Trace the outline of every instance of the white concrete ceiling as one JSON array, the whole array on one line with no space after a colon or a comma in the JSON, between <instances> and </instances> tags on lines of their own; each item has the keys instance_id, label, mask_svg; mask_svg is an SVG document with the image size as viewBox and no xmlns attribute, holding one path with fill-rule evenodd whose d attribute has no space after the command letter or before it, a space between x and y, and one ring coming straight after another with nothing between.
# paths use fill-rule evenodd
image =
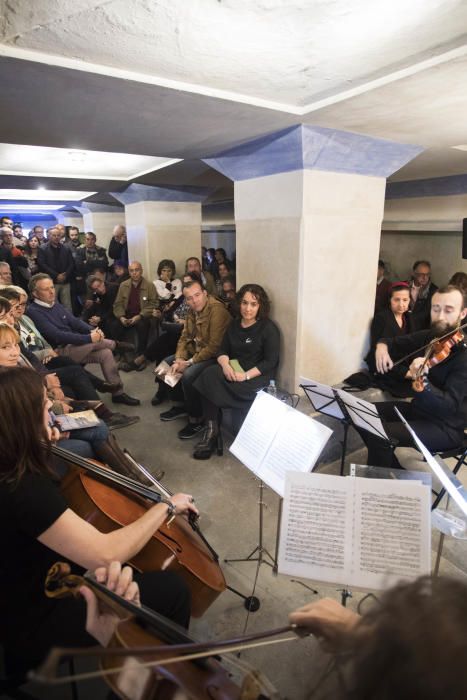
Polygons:
<instances>
[{"instance_id":1,"label":"white concrete ceiling","mask_svg":"<svg viewBox=\"0 0 467 700\"><path fill-rule=\"evenodd\" d=\"M54 147L114 151L166 158L200 158L261 135L301 122L368 134L424 146L428 150L394 176L395 180L467 173L467 153L450 148L467 142L467 0L207 0L8 0L0 0L0 78L4 105L0 113L0 141ZM185 170L182 163L170 168L172 182L180 172L182 185Z\"/></svg>"},{"instance_id":2,"label":"white concrete ceiling","mask_svg":"<svg viewBox=\"0 0 467 700\"><path fill-rule=\"evenodd\" d=\"M299 107L447 51L462 44L462 28L467 27L467 4L461 0L272 0L96 0L2 0L0 42L6 45L139 73L157 80L179 82L202 90L227 91L250 99Z\"/></svg>"}]
</instances>

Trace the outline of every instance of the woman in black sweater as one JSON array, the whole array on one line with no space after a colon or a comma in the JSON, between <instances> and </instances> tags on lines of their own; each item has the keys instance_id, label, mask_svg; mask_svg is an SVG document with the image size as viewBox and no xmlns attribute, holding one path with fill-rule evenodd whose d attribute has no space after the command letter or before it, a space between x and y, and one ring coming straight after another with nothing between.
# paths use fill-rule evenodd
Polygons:
<instances>
[{"instance_id":1,"label":"woman in black sweater","mask_svg":"<svg viewBox=\"0 0 467 700\"><path fill-rule=\"evenodd\" d=\"M192 456L197 459L208 459L214 450L219 429L217 418L219 408L248 408L255 398L258 391L267 386L275 376L279 360L279 348L280 338L277 326L268 318L270 303L266 293L261 286L254 284L246 284L239 290L237 297L241 318L234 319L227 329L219 350L217 360L218 364L209 367L199 376L194 385L202 396L203 412L206 422L206 428L200 442L196 446Z\"/></svg>"}]
</instances>

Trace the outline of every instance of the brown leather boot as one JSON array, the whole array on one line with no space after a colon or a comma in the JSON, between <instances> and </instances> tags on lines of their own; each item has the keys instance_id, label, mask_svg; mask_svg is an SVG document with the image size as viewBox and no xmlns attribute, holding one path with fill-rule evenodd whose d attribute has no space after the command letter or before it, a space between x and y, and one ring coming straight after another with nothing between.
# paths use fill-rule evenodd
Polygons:
<instances>
[{"instance_id":1,"label":"brown leather boot","mask_svg":"<svg viewBox=\"0 0 467 700\"><path fill-rule=\"evenodd\" d=\"M96 454L99 460L107 464L110 468L118 473L131 478L146 486L154 485L138 470L134 466L128 459L118 443L114 435L110 434L105 442L100 443L95 449ZM155 475L156 480L161 480L165 472L160 472Z\"/></svg>"}]
</instances>

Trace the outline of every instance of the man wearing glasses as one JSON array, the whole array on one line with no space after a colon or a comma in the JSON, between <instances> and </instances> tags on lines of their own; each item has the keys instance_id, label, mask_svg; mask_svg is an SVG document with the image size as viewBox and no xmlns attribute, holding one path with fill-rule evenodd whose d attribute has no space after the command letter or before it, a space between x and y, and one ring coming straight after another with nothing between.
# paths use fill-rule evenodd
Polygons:
<instances>
[{"instance_id":1,"label":"man wearing glasses","mask_svg":"<svg viewBox=\"0 0 467 700\"><path fill-rule=\"evenodd\" d=\"M428 261L420 260L414 263L412 270L412 278L410 282L410 308L414 330L420 330L429 328L430 324L430 318L431 300L433 295L438 288L435 284L431 282L431 265Z\"/></svg>"}]
</instances>

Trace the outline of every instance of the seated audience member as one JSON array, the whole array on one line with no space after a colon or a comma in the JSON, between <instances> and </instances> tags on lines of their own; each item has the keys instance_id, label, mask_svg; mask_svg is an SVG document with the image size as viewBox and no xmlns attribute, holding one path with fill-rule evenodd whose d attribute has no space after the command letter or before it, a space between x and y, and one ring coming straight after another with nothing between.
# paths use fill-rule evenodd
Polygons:
<instances>
[{"instance_id":1,"label":"seated audience member","mask_svg":"<svg viewBox=\"0 0 467 700\"><path fill-rule=\"evenodd\" d=\"M217 291L213 275L207 271L202 271L201 267L201 263L197 257L191 257L186 260L185 269L185 273L193 273L199 276L204 287L209 295L216 295Z\"/></svg>"},{"instance_id":2,"label":"seated audience member","mask_svg":"<svg viewBox=\"0 0 467 700\"><path fill-rule=\"evenodd\" d=\"M106 423L110 430L126 427L140 421L138 416L126 416L117 412L112 412L101 402L96 389L103 393L118 391L118 385L109 385L105 382L86 370L79 364L67 357L60 357L43 338L30 318L24 314L27 300L26 293L21 288L12 286L1 290L2 297L10 303L14 321L14 326L20 336L20 345L21 353L36 370L43 374L55 373L60 381L65 395L82 403L87 401L89 405L76 408L76 402L71 404L75 410L85 410L91 407L101 419Z\"/></svg>"},{"instance_id":3,"label":"seated audience member","mask_svg":"<svg viewBox=\"0 0 467 700\"><path fill-rule=\"evenodd\" d=\"M30 276L39 273L38 256L38 251L40 244L40 242L36 235L31 235L28 240L25 246L24 252L24 256L27 260L29 271Z\"/></svg>"},{"instance_id":4,"label":"seated audience member","mask_svg":"<svg viewBox=\"0 0 467 700\"><path fill-rule=\"evenodd\" d=\"M11 268L8 262L0 262L0 285L12 285L12 277Z\"/></svg>"},{"instance_id":5,"label":"seated audience member","mask_svg":"<svg viewBox=\"0 0 467 700\"><path fill-rule=\"evenodd\" d=\"M91 295L91 304L86 306L82 314L82 319L95 328L100 327L108 338L116 340L120 340L123 336L125 330L121 323L114 316L113 309L118 290L119 288L105 283L100 276L92 275L87 280L88 289Z\"/></svg>"},{"instance_id":6,"label":"seated audience member","mask_svg":"<svg viewBox=\"0 0 467 700\"><path fill-rule=\"evenodd\" d=\"M143 277L143 269L141 263L133 260L128 267L130 279L121 283L118 288L118 292L113 307L113 313L123 329L136 329L136 356L133 362L124 368L127 371L135 370L140 371L146 367L146 360L144 354L147 347L152 318L158 304L156 290L153 283Z\"/></svg>"},{"instance_id":7,"label":"seated audience member","mask_svg":"<svg viewBox=\"0 0 467 700\"><path fill-rule=\"evenodd\" d=\"M276 325L268 318L270 303L267 294L261 286L254 284L247 284L242 286L237 295L240 317L232 321L227 329L217 354L217 364L206 368L195 380L194 387L201 395L204 418L206 422L205 430L200 442L196 446L193 453L194 459L209 459L215 448L219 431L218 418L219 408L248 408L254 400L258 391L267 386L275 376L279 361L279 350L280 336Z\"/></svg>"},{"instance_id":8,"label":"seated audience member","mask_svg":"<svg viewBox=\"0 0 467 700\"><path fill-rule=\"evenodd\" d=\"M437 288L435 284L431 282L431 264L427 261L420 260L414 263L413 268L412 278L409 283L410 287L410 310L412 317L412 321L414 330L420 330L429 328L430 322L430 317L431 299Z\"/></svg>"},{"instance_id":9,"label":"seated audience member","mask_svg":"<svg viewBox=\"0 0 467 700\"><path fill-rule=\"evenodd\" d=\"M235 278L230 275L222 280L222 289L220 297L225 304L229 311L233 317L237 317L239 314L238 305L236 299L236 289Z\"/></svg>"},{"instance_id":10,"label":"seated audience member","mask_svg":"<svg viewBox=\"0 0 467 700\"><path fill-rule=\"evenodd\" d=\"M0 421L2 428L0 435L0 505L2 558L9 575L2 578L0 593L2 636L7 675L22 677L27 670L40 664L52 646L89 646L92 642L85 630L86 610L82 600L75 597L59 600L44 596L44 581L49 567L59 560L70 563L73 573L82 574L83 570L111 566L115 585L117 571L111 561L131 561L150 539L158 528L174 513L198 513L189 494L176 494L168 501L154 505L132 523L108 533L102 532L69 508L59 489L56 474L51 470L48 448L54 436L49 424L50 404L39 376L30 369L16 368L0 372ZM156 571L134 575L140 587L142 603L180 624L187 627L190 614L189 593L183 581L173 571ZM120 595L130 579L130 569L114 590Z\"/></svg>"},{"instance_id":11,"label":"seated audience member","mask_svg":"<svg viewBox=\"0 0 467 700\"><path fill-rule=\"evenodd\" d=\"M108 427L103 420L99 420L99 424L95 427L61 432L57 426L56 439L60 441L60 446L78 455L88 458L97 458L106 463L115 471L149 485L150 483L128 460L113 436L110 436ZM52 373L48 373L46 368L40 365L37 369L32 366L28 360L21 352L19 335L15 329L7 323L0 322L0 367L7 368L21 367L30 369L41 376L51 401L54 412L59 415L70 413L72 403L65 395L58 375L59 371ZM51 422L55 419L51 415ZM91 408L87 404L86 409Z\"/></svg>"},{"instance_id":12,"label":"seated audience member","mask_svg":"<svg viewBox=\"0 0 467 700\"><path fill-rule=\"evenodd\" d=\"M113 230L113 236L110 242L108 250L108 255L114 262L118 260L124 262L128 268L128 250L126 228L122 225L116 225Z\"/></svg>"},{"instance_id":13,"label":"seated audience member","mask_svg":"<svg viewBox=\"0 0 467 700\"><path fill-rule=\"evenodd\" d=\"M70 284L74 271L74 262L72 254L69 248L61 242L61 231L57 226L48 229L48 242L40 247L38 253L38 263L41 273L45 273L53 280L58 301L71 312L72 306Z\"/></svg>"},{"instance_id":14,"label":"seated audience member","mask_svg":"<svg viewBox=\"0 0 467 700\"><path fill-rule=\"evenodd\" d=\"M182 301L175 311L173 317L173 322L161 322L161 331L157 338L148 345L145 355L146 359L150 361L154 361L158 364L166 357L175 353L178 341L183 329L185 321L190 309L182 292ZM160 405L168 396L167 385L163 381L156 377L155 381L158 386L157 391L150 403L154 406ZM192 281L196 281L201 284L199 277L193 273L189 274L185 274L182 279L183 284Z\"/></svg>"},{"instance_id":15,"label":"seated audience member","mask_svg":"<svg viewBox=\"0 0 467 700\"><path fill-rule=\"evenodd\" d=\"M27 286L27 282L29 277L29 270L27 261L23 254L23 251L14 245L12 228L6 227L1 227L0 232L1 247L5 252L4 258L0 257L0 261L2 259L10 265L13 283L22 286Z\"/></svg>"},{"instance_id":16,"label":"seated audience member","mask_svg":"<svg viewBox=\"0 0 467 700\"><path fill-rule=\"evenodd\" d=\"M222 287L223 281L229 278L231 274L230 268L226 262L221 262L218 266L217 277L215 282L216 284L216 292L218 297L222 298Z\"/></svg>"},{"instance_id":17,"label":"seated audience member","mask_svg":"<svg viewBox=\"0 0 467 700\"><path fill-rule=\"evenodd\" d=\"M199 393L194 388L193 384L202 371L215 361L223 336L231 318L221 301L210 295L197 280L184 283L183 293L190 308L181 336L177 344L175 355L169 356L166 360L171 366L171 373L179 372L183 376L174 388L169 390L169 395L178 402L170 410L160 414L161 421L169 421L189 415L189 423L177 434L182 440L194 437L202 428L202 411Z\"/></svg>"},{"instance_id":18,"label":"seated audience member","mask_svg":"<svg viewBox=\"0 0 467 700\"><path fill-rule=\"evenodd\" d=\"M385 265L384 261L380 259L378 262L378 269L376 286L375 309L375 314L388 308L389 293L391 285L390 281L385 276Z\"/></svg>"},{"instance_id":19,"label":"seated audience member","mask_svg":"<svg viewBox=\"0 0 467 700\"><path fill-rule=\"evenodd\" d=\"M104 333L99 329L93 327L81 320L74 317L69 310L55 300L55 290L53 281L48 275L41 273L30 278L30 290L33 300L26 311L41 333L60 355L67 356L81 364L96 363L100 365L105 379L108 383L113 385L117 384L120 388L112 395L112 402L130 405L139 405L140 401L124 393L123 386L112 351L117 347L116 341L106 339Z\"/></svg>"},{"instance_id":20,"label":"seated audience member","mask_svg":"<svg viewBox=\"0 0 467 700\"><path fill-rule=\"evenodd\" d=\"M159 307L163 319L167 321L171 321L173 317L173 312L182 300L182 284L181 280L175 277L176 272L175 263L171 260L161 260L157 269L158 280L153 281L159 298Z\"/></svg>"},{"instance_id":21,"label":"seated audience member","mask_svg":"<svg viewBox=\"0 0 467 700\"><path fill-rule=\"evenodd\" d=\"M113 265L113 271L109 272L107 276L107 282L112 285L118 287L121 283L129 278L128 267L128 263L121 260L116 260Z\"/></svg>"},{"instance_id":22,"label":"seated audience member","mask_svg":"<svg viewBox=\"0 0 467 700\"><path fill-rule=\"evenodd\" d=\"M396 282L391 285L389 296L389 308L378 312L373 318L370 331L371 341L370 348L365 360L371 372L376 374L375 354L376 346L379 340L408 334L412 332L412 319L408 311L410 300L409 284L405 282ZM378 373L376 377L382 379L382 388L393 391L399 396L412 396L410 384L405 378L410 361L396 366L383 377Z\"/></svg>"},{"instance_id":23,"label":"seated audience member","mask_svg":"<svg viewBox=\"0 0 467 700\"><path fill-rule=\"evenodd\" d=\"M394 411L396 406L429 450L433 452L453 449L462 444L466 422L463 412L463 403L467 395L467 348L463 342L455 343L446 359L430 368L424 362L424 346L433 339L455 331L466 317L467 313L465 298L457 287L447 286L436 290L431 301L431 329L391 338L383 338L377 343L375 357L377 371L385 375L393 366L392 356L396 353L403 355L419 351L419 356L411 359L406 379L415 379L422 367L423 391L415 391L412 402L379 402L375 404L389 438L395 440L399 446L413 446L412 438ZM368 464L383 467L399 466L392 447L376 436L362 430L361 435L368 448Z\"/></svg>"},{"instance_id":24,"label":"seated audience member","mask_svg":"<svg viewBox=\"0 0 467 700\"><path fill-rule=\"evenodd\" d=\"M8 216L4 216L0 217L0 227L8 227L11 231L13 228L13 220Z\"/></svg>"},{"instance_id":25,"label":"seated audience member","mask_svg":"<svg viewBox=\"0 0 467 700\"><path fill-rule=\"evenodd\" d=\"M450 279L448 284L458 287L466 296L467 292L467 273L460 271L454 274Z\"/></svg>"},{"instance_id":26,"label":"seated audience member","mask_svg":"<svg viewBox=\"0 0 467 700\"><path fill-rule=\"evenodd\" d=\"M325 696L334 700L439 700L464 698L467 685L467 674L465 646L467 611L467 587L466 582L445 577L438 578L425 576L409 583L400 583L386 591L370 609L362 616L339 604L336 600L325 598L302 607L289 615L290 623L307 629L319 639L334 657L339 670L336 686L331 694ZM311 678L309 684L317 685Z\"/></svg>"},{"instance_id":27,"label":"seated audience member","mask_svg":"<svg viewBox=\"0 0 467 700\"><path fill-rule=\"evenodd\" d=\"M231 261L227 259L226 251L222 248L217 248L219 249L215 249L214 255L215 267L215 277L219 277L219 266L223 263L225 263L229 270L233 269Z\"/></svg>"},{"instance_id":28,"label":"seated audience member","mask_svg":"<svg viewBox=\"0 0 467 700\"><path fill-rule=\"evenodd\" d=\"M96 244L96 235L92 232L85 233L85 244L77 249L76 254L75 262L77 274L85 278L94 273L96 269L102 270L106 272L108 268L108 259L105 249Z\"/></svg>"}]
</instances>

